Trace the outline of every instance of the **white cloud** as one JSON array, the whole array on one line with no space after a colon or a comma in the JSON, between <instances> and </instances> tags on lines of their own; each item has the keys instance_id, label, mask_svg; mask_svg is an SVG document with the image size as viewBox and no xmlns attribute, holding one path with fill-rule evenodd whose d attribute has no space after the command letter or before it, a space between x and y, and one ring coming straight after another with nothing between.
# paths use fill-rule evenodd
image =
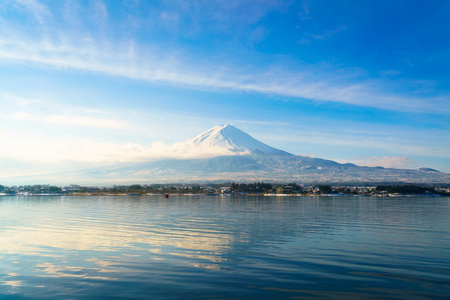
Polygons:
<instances>
[{"instance_id":1,"label":"white cloud","mask_svg":"<svg viewBox=\"0 0 450 300\"><path fill-rule=\"evenodd\" d=\"M52 16L52 15L48 8L37 0L15 0L17 4L18 4L32 14L33 14L36 19L42 24L44 24L46 19Z\"/></svg>"},{"instance_id":2,"label":"white cloud","mask_svg":"<svg viewBox=\"0 0 450 300\"><path fill-rule=\"evenodd\" d=\"M33 117L30 113L22 112L17 112L19 113L15 113L11 115L11 118L15 120L29 120L33 119Z\"/></svg>"},{"instance_id":3,"label":"white cloud","mask_svg":"<svg viewBox=\"0 0 450 300\"><path fill-rule=\"evenodd\" d=\"M253 74L239 75L236 71L232 74L218 73L210 68L196 68L192 66L187 66L172 59L158 62L157 55L155 57L135 54L130 59L130 54L137 50L114 54L108 50L104 51L88 45L80 45L74 48L70 45L36 42L10 41L0 40L0 60L9 63L28 63L61 69L75 69L140 80L207 89L227 89L281 95L314 100L338 102L394 110L421 112L450 113L450 108L443 105L447 99L438 97L433 99L406 98L390 95L380 95L369 91L373 89L368 83L357 84L335 85L325 81L314 82L307 79L309 71L292 73L288 72L271 72L264 74Z\"/></svg>"},{"instance_id":4,"label":"white cloud","mask_svg":"<svg viewBox=\"0 0 450 300\"><path fill-rule=\"evenodd\" d=\"M357 148L358 152L365 151L377 151L380 153L388 153L396 155L424 156L433 157L450 158L449 145L449 136L447 132L442 132L427 130L415 131L413 136L410 131L402 131L396 128L389 126L379 126L370 128L364 123L357 123L353 125L358 127L353 131L340 127L333 128L330 124L325 127L305 127L301 129L290 130L286 130L281 134L266 132L264 134L265 139L271 143L275 142L279 144L292 143L295 136L295 144L298 149L302 149L302 145L314 145L314 149L319 146L326 146L331 150L333 146L353 152ZM427 142L441 139L439 143ZM361 131L357 128L365 128ZM329 150L332 156L333 151ZM408 134L411 138L407 139Z\"/></svg>"},{"instance_id":5,"label":"white cloud","mask_svg":"<svg viewBox=\"0 0 450 300\"><path fill-rule=\"evenodd\" d=\"M409 168L414 168L414 163L410 158L406 156L376 156L372 157L367 157L353 163L362 166L375 167L379 166L387 168L398 168L402 169Z\"/></svg>"},{"instance_id":6,"label":"white cloud","mask_svg":"<svg viewBox=\"0 0 450 300\"><path fill-rule=\"evenodd\" d=\"M0 139L2 143L0 150L0 176L23 175L28 174L37 168L29 168L28 164L41 167L39 173L45 173L60 168L59 171L68 171L95 166L118 163L147 161L166 158L187 159L213 157L221 155L236 155L236 153L219 147L208 147L200 146L194 147L190 141L168 145L163 142L155 142L150 146L145 146L135 143L117 143L96 141L75 137L68 137L56 140L38 133L19 134L0 128ZM14 161L13 167L6 161Z\"/></svg>"},{"instance_id":7,"label":"white cloud","mask_svg":"<svg viewBox=\"0 0 450 300\"><path fill-rule=\"evenodd\" d=\"M382 75L395 76L403 73L401 72L403 71L393 70L384 70L386 71L381 71L380 74Z\"/></svg>"},{"instance_id":8,"label":"white cloud","mask_svg":"<svg viewBox=\"0 0 450 300\"><path fill-rule=\"evenodd\" d=\"M11 119L16 120L44 122L42 123L65 125L70 125L88 127L100 128L121 129L127 127L127 123L123 121L119 121L111 119L96 118L92 117L82 116L56 115L43 116L39 115L35 115L30 113L24 112L19 112L11 115Z\"/></svg>"},{"instance_id":9,"label":"white cloud","mask_svg":"<svg viewBox=\"0 0 450 300\"><path fill-rule=\"evenodd\" d=\"M108 11L105 5L102 0L96 0L93 5L95 13L94 14L94 15L98 21L99 19L101 22L105 22L105 21L108 17Z\"/></svg>"},{"instance_id":10,"label":"white cloud","mask_svg":"<svg viewBox=\"0 0 450 300\"><path fill-rule=\"evenodd\" d=\"M339 27L333 30L328 30L320 34L316 34L310 33L312 34L306 34L306 36L315 40L324 40L331 37L340 32L346 29L346 27L344 26L339 26ZM301 39L301 43L304 43L305 38L302 41Z\"/></svg>"},{"instance_id":11,"label":"white cloud","mask_svg":"<svg viewBox=\"0 0 450 300\"><path fill-rule=\"evenodd\" d=\"M321 101L337 102L392 110L422 112L431 112L443 114L450 113L447 97L422 98L407 97L385 94L378 91L377 82L362 81L358 83L344 82L338 78L334 78L325 71L314 65L299 66L293 71L283 67L269 69L262 73L258 70L244 70L234 65L224 66L223 63L206 61L201 58L190 59L180 51L174 52L138 43L128 39L112 43L104 38L95 37L90 33L84 32L73 34L57 28L40 39L38 35L34 36L15 28L14 24L3 21L8 30L0 39L0 63L15 64L28 64L36 67L79 70L146 81L199 89L226 89L270 94ZM103 18L107 18L107 12L103 11ZM102 11L102 2L99 6L98 11ZM40 14L45 16L44 9Z\"/></svg>"},{"instance_id":12,"label":"white cloud","mask_svg":"<svg viewBox=\"0 0 450 300\"><path fill-rule=\"evenodd\" d=\"M3 100L7 101L10 103L12 103L18 106L24 107L42 103L43 102L37 99L19 97L5 93L0 93L0 99Z\"/></svg>"}]
</instances>

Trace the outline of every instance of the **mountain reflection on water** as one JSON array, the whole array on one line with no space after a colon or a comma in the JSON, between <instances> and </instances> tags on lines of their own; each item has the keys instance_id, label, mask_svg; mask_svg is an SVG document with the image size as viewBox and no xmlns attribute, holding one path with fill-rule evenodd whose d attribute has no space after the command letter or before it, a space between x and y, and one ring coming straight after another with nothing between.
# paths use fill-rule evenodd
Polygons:
<instances>
[{"instance_id":1,"label":"mountain reflection on water","mask_svg":"<svg viewBox=\"0 0 450 300\"><path fill-rule=\"evenodd\" d=\"M11 296L25 299L96 298L160 298L164 299L195 298L305 298L388 297L405 299L447 297L450 286L450 198L442 198L290 197L174 197L167 199L160 197L103 196L75 197L0 197L0 298Z\"/></svg>"}]
</instances>

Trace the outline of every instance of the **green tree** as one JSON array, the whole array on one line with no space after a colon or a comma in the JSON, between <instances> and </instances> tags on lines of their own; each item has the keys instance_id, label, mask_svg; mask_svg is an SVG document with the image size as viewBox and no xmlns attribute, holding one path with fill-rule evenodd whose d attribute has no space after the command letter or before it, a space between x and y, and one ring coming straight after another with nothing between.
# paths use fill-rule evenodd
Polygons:
<instances>
[{"instance_id":1,"label":"green tree","mask_svg":"<svg viewBox=\"0 0 450 300\"><path fill-rule=\"evenodd\" d=\"M332 192L332 188L330 186L326 185L322 185L318 186L318 187L321 193L326 194L330 194Z\"/></svg>"}]
</instances>

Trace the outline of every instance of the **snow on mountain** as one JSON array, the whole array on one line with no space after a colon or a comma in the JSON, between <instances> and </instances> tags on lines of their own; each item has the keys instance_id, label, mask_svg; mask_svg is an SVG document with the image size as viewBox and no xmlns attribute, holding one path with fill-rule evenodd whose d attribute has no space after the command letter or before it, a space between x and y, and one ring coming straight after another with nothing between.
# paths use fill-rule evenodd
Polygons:
<instances>
[{"instance_id":1,"label":"snow on mountain","mask_svg":"<svg viewBox=\"0 0 450 300\"><path fill-rule=\"evenodd\" d=\"M144 162L113 165L74 172L68 172L10 179L15 183L45 183L58 184L62 183L95 184L99 185L125 183L178 182L219 181L270 181L310 183L319 182L351 182L355 183L380 182L427 183L450 183L450 174L426 168L415 170L374 167L362 167L351 164L340 164L330 160L293 155L284 151L269 146L255 139L246 133L231 125L216 126L192 139L177 144L166 149L169 157L155 160L150 159Z\"/></svg>"},{"instance_id":2,"label":"snow on mountain","mask_svg":"<svg viewBox=\"0 0 450 300\"><path fill-rule=\"evenodd\" d=\"M216 126L192 139L186 142L187 145L191 144L192 147L213 148L220 148L229 150L238 154L254 154L277 155L293 155L286 152L269 146L255 139L246 133L231 125L227 124L228 125L222 125Z\"/></svg>"}]
</instances>

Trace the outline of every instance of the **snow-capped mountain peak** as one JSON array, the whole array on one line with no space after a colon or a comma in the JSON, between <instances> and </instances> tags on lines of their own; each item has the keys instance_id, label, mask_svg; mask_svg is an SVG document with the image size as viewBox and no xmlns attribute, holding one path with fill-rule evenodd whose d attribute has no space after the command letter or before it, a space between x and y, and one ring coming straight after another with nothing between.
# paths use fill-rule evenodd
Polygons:
<instances>
[{"instance_id":1,"label":"snow-capped mountain peak","mask_svg":"<svg viewBox=\"0 0 450 300\"><path fill-rule=\"evenodd\" d=\"M218 125L199 135L190 141L196 146L216 148L222 148L240 154L248 153L249 154L260 154L283 155L292 155L286 152L269 146L255 139L246 133L232 125L227 124L225 125Z\"/></svg>"},{"instance_id":2,"label":"snow-capped mountain peak","mask_svg":"<svg viewBox=\"0 0 450 300\"><path fill-rule=\"evenodd\" d=\"M240 182L258 181L303 182L307 183L330 182L360 182L365 184L380 182L439 183L450 183L450 174L440 172L432 169L424 168L416 170L362 167L351 164L342 164L329 160L293 155L260 142L232 125L216 126L192 139L163 148L166 156L144 162L120 164L73 172L60 173L16 178L12 177L13 182L41 183L86 184L106 184L129 183L168 182L229 181Z\"/></svg>"}]
</instances>

